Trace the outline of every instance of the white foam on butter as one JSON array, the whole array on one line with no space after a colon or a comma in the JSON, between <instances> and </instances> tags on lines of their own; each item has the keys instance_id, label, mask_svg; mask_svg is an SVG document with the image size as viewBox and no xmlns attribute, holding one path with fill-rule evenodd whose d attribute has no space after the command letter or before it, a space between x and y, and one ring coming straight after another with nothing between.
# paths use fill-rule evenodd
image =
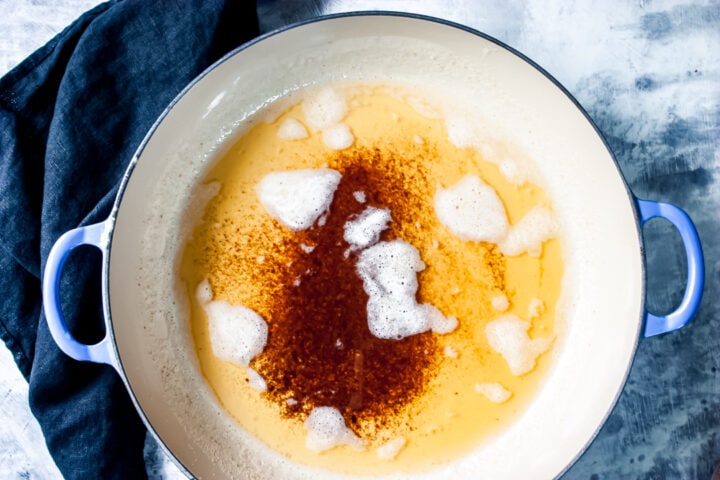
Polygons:
<instances>
[{"instance_id":1,"label":"white foam on butter","mask_svg":"<svg viewBox=\"0 0 720 480\"><path fill-rule=\"evenodd\" d=\"M508 181L514 184L519 185L528 181L528 174L519 166L517 161L507 157L497 162L500 171Z\"/></svg>"},{"instance_id":2,"label":"white foam on butter","mask_svg":"<svg viewBox=\"0 0 720 480\"><path fill-rule=\"evenodd\" d=\"M324 144L329 148L335 150L343 150L351 146L354 141L354 137L348 125L344 123L337 123L322 130L322 136Z\"/></svg>"},{"instance_id":3,"label":"white foam on butter","mask_svg":"<svg viewBox=\"0 0 720 480\"><path fill-rule=\"evenodd\" d=\"M497 403L503 403L509 399L511 395L511 392L498 383L477 383L474 388L477 392L483 394L486 398L492 402Z\"/></svg>"},{"instance_id":4,"label":"white foam on butter","mask_svg":"<svg viewBox=\"0 0 720 480\"><path fill-rule=\"evenodd\" d=\"M353 191L353 196L358 203L365 203L366 201L366 195L364 191L355 191L354 193Z\"/></svg>"},{"instance_id":5,"label":"white foam on butter","mask_svg":"<svg viewBox=\"0 0 720 480\"><path fill-rule=\"evenodd\" d=\"M198 286L196 290L196 298L199 304L203 307L211 302L213 298L213 294L212 289L207 279L204 279Z\"/></svg>"},{"instance_id":6,"label":"white foam on butter","mask_svg":"<svg viewBox=\"0 0 720 480\"><path fill-rule=\"evenodd\" d=\"M539 298L535 297L531 299L531 300L528 306L528 317L531 319L535 318L539 316L544 312L545 306L544 302Z\"/></svg>"},{"instance_id":7,"label":"white foam on butter","mask_svg":"<svg viewBox=\"0 0 720 480\"><path fill-rule=\"evenodd\" d=\"M485 159L497 165L502 173L508 181L516 185L537 181L538 174L534 165L523 158L519 152L514 152L514 157L508 155L504 148L494 148L497 143L495 135L487 125L487 121L478 116L458 114L452 111L445 111L445 123L449 141L459 148L472 148L481 153Z\"/></svg>"},{"instance_id":8,"label":"white foam on butter","mask_svg":"<svg viewBox=\"0 0 720 480\"><path fill-rule=\"evenodd\" d=\"M432 119L440 118L442 114L439 110L433 103L429 102L426 98L412 95L405 97L405 101L419 114L427 118Z\"/></svg>"},{"instance_id":9,"label":"white foam on butter","mask_svg":"<svg viewBox=\"0 0 720 480\"><path fill-rule=\"evenodd\" d=\"M328 215L328 212L325 212L319 217L318 222L318 226L322 227L323 226L326 224Z\"/></svg>"},{"instance_id":10,"label":"white foam on butter","mask_svg":"<svg viewBox=\"0 0 720 480\"><path fill-rule=\"evenodd\" d=\"M368 324L371 333L378 338L398 340L409 336L428 331L430 327L425 314L413 298L409 297L396 298L390 295L379 295L370 297L367 304Z\"/></svg>"},{"instance_id":11,"label":"white foam on butter","mask_svg":"<svg viewBox=\"0 0 720 480\"><path fill-rule=\"evenodd\" d=\"M347 445L357 451L361 451L365 449L365 442L361 439L350 429L346 425L344 419L339 411L331 406L314 407L303 424L307 431L306 440L306 447L311 450L319 453L333 448L340 445Z\"/></svg>"},{"instance_id":12,"label":"white foam on butter","mask_svg":"<svg viewBox=\"0 0 720 480\"><path fill-rule=\"evenodd\" d=\"M413 297L418 289L418 283L416 273L424 270L425 265L421 258L417 249L409 243L400 239L381 242L363 251L359 256L357 267L358 272L364 283L364 289L371 297L382 296L391 296L396 298Z\"/></svg>"},{"instance_id":13,"label":"white foam on butter","mask_svg":"<svg viewBox=\"0 0 720 480\"><path fill-rule=\"evenodd\" d=\"M267 384L265 380L257 371L252 368L248 367L247 370L248 378L248 382L251 387L260 392L267 392Z\"/></svg>"},{"instance_id":14,"label":"white foam on butter","mask_svg":"<svg viewBox=\"0 0 720 480\"><path fill-rule=\"evenodd\" d=\"M382 209L370 206L365 209L355 218L344 223L344 240L351 245L351 250L365 248L378 242L380 237L381 232L387 228L392 219L389 209Z\"/></svg>"},{"instance_id":15,"label":"white foam on butter","mask_svg":"<svg viewBox=\"0 0 720 480\"><path fill-rule=\"evenodd\" d=\"M477 176L468 174L454 185L447 188L439 187L435 194L434 203L436 214L441 223L460 239L478 242L482 241L496 243L504 239L507 234L509 226L504 206L494 189L485 183Z\"/></svg>"},{"instance_id":16,"label":"white foam on butter","mask_svg":"<svg viewBox=\"0 0 720 480\"><path fill-rule=\"evenodd\" d=\"M196 298L207 315L210 340L213 354L222 360L247 367L252 359L263 351L267 342L268 330L267 324L262 317L252 310L241 305L233 305L221 300L212 300L212 291L207 278L201 282L196 291Z\"/></svg>"},{"instance_id":17,"label":"white foam on butter","mask_svg":"<svg viewBox=\"0 0 720 480\"><path fill-rule=\"evenodd\" d=\"M278 137L285 140L296 140L303 139L308 137L308 133L306 129L302 123L297 120L293 118L287 118L280 126L277 133Z\"/></svg>"},{"instance_id":18,"label":"white foam on butter","mask_svg":"<svg viewBox=\"0 0 720 480\"><path fill-rule=\"evenodd\" d=\"M527 332L531 324L512 314L506 314L488 323L485 329L486 336L492 349L501 354L507 363L512 374L517 376L522 375L532 370L535 366L536 358L549 348L552 340L548 338L540 338L530 339Z\"/></svg>"},{"instance_id":19,"label":"white foam on butter","mask_svg":"<svg viewBox=\"0 0 720 480\"><path fill-rule=\"evenodd\" d=\"M300 246L301 250L304 252L309 254L310 253L315 249L315 246L313 245L308 245L304 243L301 243Z\"/></svg>"},{"instance_id":20,"label":"white foam on butter","mask_svg":"<svg viewBox=\"0 0 720 480\"><path fill-rule=\"evenodd\" d=\"M448 345L449 346L445 346L444 351L445 356L452 358L458 358L459 355L457 351L453 347Z\"/></svg>"},{"instance_id":21,"label":"white foam on butter","mask_svg":"<svg viewBox=\"0 0 720 480\"><path fill-rule=\"evenodd\" d=\"M458 325L458 321L457 318L452 316L446 317L442 314L438 308L430 304L424 304L420 306L423 308L423 312L426 316L429 322L431 331L440 334L446 334L450 333L456 329Z\"/></svg>"},{"instance_id":22,"label":"white foam on butter","mask_svg":"<svg viewBox=\"0 0 720 480\"><path fill-rule=\"evenodd\" d=\"M385 443L377 448L376 451L377 457L382 460L391 460L395 458L406 445L407 441L404 436L399 436Z\"/></svg>"},{"instance_id":23,"label":"white foam on butter","mask_svg":"<svg viewBox=\"0 0 720 480\"><path fill-rule=\"evenodd\" d=\"M491 304L493 308L498 311L502 312L506 311L509 307L509 301L506 295L502 294L496 296L491 299Z\"/></svg>"},{"instance_id":24,"label":"white foam on butter","mask_svg":"<svg viewBox=\"0 0 720 480\"><path fill-rule=\"evenodd\" d=\"M540 255L542 251L542 244L546 241L556 236L558 231L558 225L554 215L550 209L540 206L536 206L531 209L522 219L509 230L507 237L499 243L500 248L503 254L507 256L516 256L526 252L530 255L536 257Z\"/></svg>"},{"instance_id":25,"label":"white foam on butter","mask_svg":"<svg viewBox=\"0 0 720 480\"><path fill-rule=\"evenodd\" d=\"M449 115L445 114L445 123L449 141L458 148L480 148L483 144L482 139L484 136L482 131L480 131L476 123L470 121L465 115Z\"/></svg>"},{"instance_id":26,"label":"white foam on butter","mask_svg":"<svg viewBox=\"0 0 720 480\"><path fill-rule=\"evenodd\" d=\"M445 318L437 308L429 304L418 304L414 298L418 288L417 272L422 271L425 267L417 249L406 241L397 239L392 241L380 242L362 251L359 256L356 269L363 282L364 289L369 297L367 305L368 325L372 334L378 338L391 339L399 339L433 329L437 333L449 333L457 327L457 320L453 317Z\"/></svg>"},{"instance_id":27,"label":"white foam on butter","mask_svg":"<svg viewBox=\"0 0 720 480\"><path fill-rule=\"evenodd\" d=\"M554 213L548 208L543 206L535 206L515 225L509 225L504 205L493 188L474 175L468 174L454 185L444 189L439 187L435 195L435 212L440 222L456 236L462 240L479 242L483 241L497 244L505 256L517 256L525 252L534 257L538 257L542 252L542 246L544 242L557 236L559 229Z\"/></svg>"},{"instance_id":28,"label":"white foam on butter","mask_svg":"<svg viewBox=\"0 0 720 480\"><path fill-rule=\"evenodd\" d=\"M347 113L348 108L345 95L337 89L329 87L325 87L316 92L315 94L305 99L302 103L302 109L307 123L312 130L320 131L332 126L342 121Z\"/></svg>"},{"instance_id":29,"label":"white foam on butter","mask_svg":"<svg viewBox=\"0 0 720 480\"><path fill-rule=\"evenodd\" d=\"M303 230L308 228L324 213L329 209L336 189L341 179L341 174L334 170L326 168L319 169L304 169L269 173L256 185L256 191L262 205L271 216L292 230Z\"/></svg>"}]
</instances>

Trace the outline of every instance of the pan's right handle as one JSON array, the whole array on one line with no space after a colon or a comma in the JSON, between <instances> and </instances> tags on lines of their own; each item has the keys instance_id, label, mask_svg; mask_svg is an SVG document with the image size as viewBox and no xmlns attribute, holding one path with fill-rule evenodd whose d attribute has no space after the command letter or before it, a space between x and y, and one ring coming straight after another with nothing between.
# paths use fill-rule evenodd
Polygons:
<instances>
[{"instance_id":1,"label":"pan's right handle","mask_svg":"<svg viewBox=\"0 0 720 480\"><path fill-rule=\"evenodd\" d=\"M60 303L60 283L63 266L70 252L77 247L83 245L91 245L100 249L104 259L106 255L109 237L110 220L99 223L77 228L64 233L54 244L49 254L45 267L42 286L43 298L43 306L49 329L54 340L60 349L67 355L76 360L107 364L115 367L113 347L107 324L104 338L97 343L90 345L81 343L75 339L67 327Z\"/></svg>"},{"instance_id":2,"label":"pan's right handle","mask_svg":"<svg viewBox=\"0 0 720 480\"><path fill-rule=\"evenodd\" d=\"M644 338L676 330L686 325L697 311L702 297L704 285L704 259L699 237L696 227L686 212L674 205L668 203L637 199L637 204L640 215L640 223L641 227L650 219L659 217L670 221L678 231L681 237L687 258L687 280L685 292L680 305L671 313L664 315L656 315L646 311Z\"/></svg>"}]
</instances>

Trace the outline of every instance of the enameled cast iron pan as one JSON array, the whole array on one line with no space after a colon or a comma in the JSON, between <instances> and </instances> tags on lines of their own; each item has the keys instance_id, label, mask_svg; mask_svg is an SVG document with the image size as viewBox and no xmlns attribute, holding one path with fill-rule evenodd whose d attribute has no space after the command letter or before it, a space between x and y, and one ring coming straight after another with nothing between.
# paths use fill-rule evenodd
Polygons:
<instances>
[{"instance_id":1,"label":"enameled cast iron pan","mask_svg":"<svg viewBox=\"0 0 720 480\"><path fill-rule=\"evenodd\" d=\"M447 22L411 15L380 13L326 17L268 34L235 50L203 73L171 103L149 132L125 173L111 216L104 222L66 232L53 247L44 272L44 306L50 330L59 347L73 359L111 364L123 379L147 427L188 474L202 478L228 478L261 474L245 456L252 448L242 446L244 437L211 398L194 360L174 276L175 254L185 234L180 226L193 202L194 183L217 151L245 127L252 115L275 99L304 86L328 82L398 82L447 90L480 110L490 123L528 153L536 161L563 228L566 275L564 298L566 323L561 341L556 344L553 367L535 401L510 429L478 450L474 457L458 461L460 478L551 478L563 472L584 450L608 416L625 382L639 339L683 327L696 311L703 289L703 260L697 232L687 214L673 205L634 198L626 185L610 150L584 111L556 81L525 57L484 34ZM82 244L98 246L103 256L102 288L106 335L98 344L84 345L75 340L66 327L59 304L59 283L63 262L71 250ZM680 232L688 259L687 287L681 304L672 314L657 316L644 310L646 284L641 229L654 216L668 219ZM313 478L313 472L304 466L289 466L283 477Z\"/></svg>"}]
</instances>

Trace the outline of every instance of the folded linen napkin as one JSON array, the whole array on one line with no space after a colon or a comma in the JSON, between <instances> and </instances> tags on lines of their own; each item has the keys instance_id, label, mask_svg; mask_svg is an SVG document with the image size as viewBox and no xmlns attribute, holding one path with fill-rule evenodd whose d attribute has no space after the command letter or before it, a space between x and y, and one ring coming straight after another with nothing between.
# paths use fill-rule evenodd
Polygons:
<instances>
[{"instance_id":1,"label":"folded linen napkin","mask_svg":"<svg viewBox=\"0 0 720 480\"><path fill-rule=\"evenodd\" d=\"M155 1L128 0L107 2L89 11L0 80L0 292L0 335L29 384L29 405L40 424L51 454L65 478L146 478L143 454L145 430L118 375L108 366L77 362L64 355L52 341L41 307L40 278L50 247L63 232L75 227L101 221L109 214L120 180L133 153L156 118L185 85L218 58L259 33L255 2L244 0L211 0ZM99 253L91 247L81 247L71 254L64 270L61 291L62 306L70 329L79 340L91 343L102 337Z\"/></svg>"}]
</instances>

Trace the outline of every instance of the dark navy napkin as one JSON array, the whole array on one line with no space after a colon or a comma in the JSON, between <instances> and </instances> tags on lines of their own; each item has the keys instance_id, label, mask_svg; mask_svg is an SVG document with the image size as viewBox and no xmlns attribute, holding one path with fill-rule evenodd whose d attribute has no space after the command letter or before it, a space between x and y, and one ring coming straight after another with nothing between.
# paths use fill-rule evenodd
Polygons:
<instances>
[{"instance_id":1,"label":"dark navy napkin","mask_svg":"<svg viewBox=\"0 0 720 480\"><path fill-rule=\"evenodd\" d=\"M109 214L121 176L134 152L156 118L187 83L219 57L258 34L255 2L242 0L124 1L107 2L88 12L0 80L0 328L0 334L30 386L29 402L43 432L51 454L66 479L146 478L143 454L145 430L117 374L110 367L74 361L60 352L51 338L41 308L40 278L48 252L56 239L69 229L103 220ZM64 271L61 290L63 310L73 334L87 343L102 338L100 287L100 253L91 247L81 247L70 255Z\"/></svg>"}]
</instances>

